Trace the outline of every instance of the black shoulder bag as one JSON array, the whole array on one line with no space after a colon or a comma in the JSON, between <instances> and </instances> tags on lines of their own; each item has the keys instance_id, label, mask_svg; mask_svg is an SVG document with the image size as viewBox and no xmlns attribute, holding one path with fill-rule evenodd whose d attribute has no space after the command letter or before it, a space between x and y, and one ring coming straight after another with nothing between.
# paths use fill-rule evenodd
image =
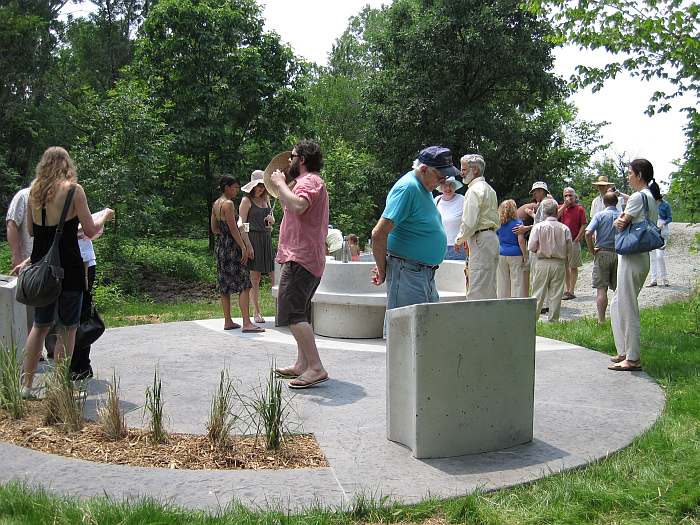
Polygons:
<instances>
[{"instance_id":1,"label":"black shoulder bag","mask_svg":"<svg viewBox=\"0 0 700 525\"><path fill-rule=\"evenodd\" d=\"M56 229L51 247L45 256L37 262L29 265L19 274L16 289L16 301L29 306L40 307L48 305L56 301L61 294L64 271L60 261L59 244L62 236L65 219L67 213L75 191L75 186L72 186L67 195L59 223Z\"/></svg>"}]
</instances>

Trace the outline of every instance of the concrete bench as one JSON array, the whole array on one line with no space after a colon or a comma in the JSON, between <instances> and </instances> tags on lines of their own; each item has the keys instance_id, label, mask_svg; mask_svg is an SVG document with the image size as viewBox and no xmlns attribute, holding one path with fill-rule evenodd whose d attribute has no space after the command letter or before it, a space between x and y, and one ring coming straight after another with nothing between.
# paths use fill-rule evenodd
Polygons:
<instances>
[{"instance_id":1,"label":"concrete bench","mask_svg":"<svg viewBox=\"0 0 700 525\"><path fill-rule=\"evenodd\" d=\"M344 338L380 338L383 334L384 315L386 310L386 284L376 286L371 283L371 270L374 266L374 261L363 261L344 263L333 260L328 260L319 286L312 300L312 322L316 335ZM459 301L465 299L464 263L457 261L444 261L436 272L436 285L441 301ZM277 297L277 285L273 289L273 295ZM279 274L279 267L276 267L276 279Z\"/></svg>"},{"instance_id":2,"label":"concrete bench","mask_svg":"<svg viewBox=\"0 0 700 525\"><path fill-rule=\"evenodd\" d=\"M535 353L535 298L523 298L414 305L387 311L387 438L410 447L415 458L438 458L500 450L531 441L533 436Z\"/></svg>"}]
</instances>

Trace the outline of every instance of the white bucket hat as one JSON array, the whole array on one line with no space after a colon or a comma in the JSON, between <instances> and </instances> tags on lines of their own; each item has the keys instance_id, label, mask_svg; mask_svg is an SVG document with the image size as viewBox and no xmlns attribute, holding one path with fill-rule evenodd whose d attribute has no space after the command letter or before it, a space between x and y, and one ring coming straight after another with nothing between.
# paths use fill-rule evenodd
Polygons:
<instances>
[{"instance_id":1,"label":"white bucket hat","mask_svg":"<svg viewBox=\"0 0 700 525\"><path fill-rule=\"evenodd\" d=\"M530 193L532 193L537 189L541 189L545 190L545 192L549 193L549 191L546 183L541 181L536 181L538 182L534 182L530 191Z\"/></svg>"},{"instance_id":2,"label":"white bucket hat","mask_svg":"<svg viewBox=\"0 0 700 525\"><path fill-rule=\"evenodd\" d=\"M256 170L252 172L250 182L241 187L241 190L246 193L250 193L256 185L260 184L264 184L263 177L264 172L261 170Z\"/></svg>"},{"instance_id":3,"label":"white bucket hat","mask_svg":"<svg viewBox=\"0 0 700 525\"><path fill-rule=\"evenodd\" d=\"M456 191L463 187L463 184L453 176L448 176L445 180L444 184L450 184L454 187L454 191Z\"/></svg>"}]
</instances>

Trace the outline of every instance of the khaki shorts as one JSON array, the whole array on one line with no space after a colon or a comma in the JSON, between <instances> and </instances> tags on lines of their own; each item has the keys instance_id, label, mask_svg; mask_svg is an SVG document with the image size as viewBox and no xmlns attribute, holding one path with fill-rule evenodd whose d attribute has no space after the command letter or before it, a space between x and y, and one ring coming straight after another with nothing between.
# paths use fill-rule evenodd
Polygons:
<instances>
[{"instance_id":1,"label":"khaki shorts","mask_svg":"<svg viewBox=\"0 0 700 525\"><path fill-rule=\"evenodd\" d=\"M578 268L582 266L581 251L581 246L579 242L572 242L572 251L570 263L568 266L570 268Z\"/></svg>"},{"instance_id":2,"label":"khaki shorts","mask_svg":"<svg viewBox=\"0 0 700 525\"><path fill-rule=\"evenodd\" d=\"M612 290L616 290L617 284L617 272L618 258L616 253L611 251L599 251L594 257L593 262L592 285L594 289L604 288L608 288Z\"/></svg>"}]
</instances>

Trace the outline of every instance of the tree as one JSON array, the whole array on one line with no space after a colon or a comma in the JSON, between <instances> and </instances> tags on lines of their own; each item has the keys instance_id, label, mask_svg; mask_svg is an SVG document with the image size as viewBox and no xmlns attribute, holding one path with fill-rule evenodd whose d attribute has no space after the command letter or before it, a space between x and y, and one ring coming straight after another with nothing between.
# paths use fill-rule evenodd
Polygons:
<instances>
[{"instance_id":1,"label":"tree","mask_svg":"<svg viewBox=\"0 0 700 525\"><path fill-rule=\"evenodd\" d=\"M646 81L655 77L668 80L673 89L669 91L656 91L646 111L651 115L658 111L669 111L673 100L688 93L697 99L700 89L700 3L675 0L551 0L547 1L533 0L528 3L532 10L539 13L549 12L555 23L560 34L559 42L567 41L588 49L603 49L614 54L610 63L601 68L578 66L578 74L574 79L575 86L593 86L594 91L601 88L607 79L613 78L623 70ZM695 112L696 108L689 106L688 111Z\"/></svg>"},{"instance_id":2,"label":"tree","mask_svg":"<svg viewBox=\"0 0 700 525\"><path fill-rule=\"evenodd\" d=\"M443 0L397 0L391 6L378 10L367 8L351 21L347 30L336 43L329 62L333 83L321 77L326 86L343 86L346 79L353 79L359 87L359 95L348 89L334 91L336 95L345 95L349 104L357 104L360 109L345 108L345 113L355 118L340 120L351 133L339 131L347 141L358 135L394 180L407 170L421 147L431 144L441 144L452 148L457 160L462 153L479 150L487 160L487 176L500 196L525 197L533 180L563 178L576 165L587 162L597 145L600 125L575 122L576 112L564 100L566 92L563 82L552 74L552 29L546 21L521 8L516 0L501 0L494 2ZM326 103L338 116L344 114Z\"/></svg>"},{"instance_id":3,"label":"tree","mask_svg":"<svg viewBox=\"0 0 700 525\"><path fill-rule=\"evenodd\" d=\"M241 168L244 164L241 154L244 144L259 140L279 148L293 129L299 116L299 105L293 86L298 67L289 48L281 44L277 35L263 32L263 22L259 6L252 0L161 0L151 9L138 42L136 55L139 72L164 110L168 122L176 137L176 150L200 165L198 188L208 210L201 214L208 231L208 211L213 200L214 175L216 171Z\"/></svg>"}]
</instances>

